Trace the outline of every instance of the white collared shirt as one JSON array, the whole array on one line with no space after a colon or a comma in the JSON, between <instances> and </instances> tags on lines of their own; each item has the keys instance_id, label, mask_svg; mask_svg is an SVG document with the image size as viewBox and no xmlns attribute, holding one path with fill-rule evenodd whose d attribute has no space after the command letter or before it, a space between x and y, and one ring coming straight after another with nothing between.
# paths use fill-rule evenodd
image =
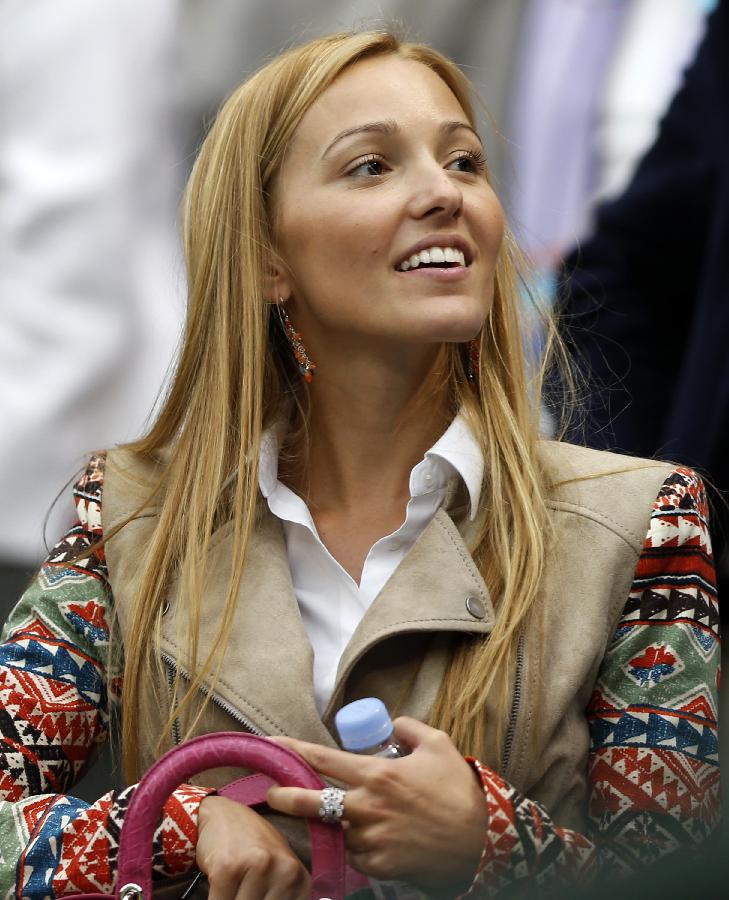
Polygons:
<instances>
[{"instance_id":1,"label":"white collared shirt","mask_svg":"<svg viewBox=\"0 0 729 900\"><path fill-rule=\"evenodd\" d=\"M444 501L450 480L456 475L461 478L469 494L471 519L475 517L479 501L484 465L483 456L465 419L459 414L440 438L411 471L409 482L410 495L403 524L394 532L377 540L370 549L365 560L359 586L330 553L322 542L306 502L278 479L279 444L275 427L264 432L261 449L259 483L271 511L282 521L294 591L306 631L314 651L314 688L318 709L322 714L334 689L340 657L364 614Z\"/></svg>"}]
</instances>

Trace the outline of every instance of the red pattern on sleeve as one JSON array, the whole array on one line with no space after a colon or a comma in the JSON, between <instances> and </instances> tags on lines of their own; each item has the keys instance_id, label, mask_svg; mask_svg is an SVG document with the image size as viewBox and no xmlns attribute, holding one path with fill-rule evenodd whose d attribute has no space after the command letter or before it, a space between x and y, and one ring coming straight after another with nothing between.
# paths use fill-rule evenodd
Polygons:
<instances>
[{"instance_id":1,"label":"red pattern on sleeve","mask_svg":"<svg viewBox=\"0 0 729 900\"><path fill-rule=\"evenodd\" d=\"M719 615L707 520L708 508L703 483L693 471L680 466L669 475L657 496L631 590L603 662L587 713L592 741L588 765L590 834L557 827L543 807L521 794L492 770L475 759L468 759L481 780L490 819L489 830L476 876L466 896L492 897L521 881L526 891L561 881L589 882L600 874L630 874L676 850L701 844L717 827L720 817L717 721L719 670Z\"/></svg>"},{"instance_id":2,"label":"red pattern on sleeve","mask_svg":"<svg viewBox=\"0 0 729 900\"><path fill-rule=\"evenodd\" d=\"M80 519L56 546L8 619L0 648L0 895L27 898L45 898L85 892L113 893L119 833L134 787L105 795L90 805L66 793L92 758L99 743L108 738L109 704L120 697L121 674L108 668L109 627L112 600L103 547L94 547L102 537L101 504L105 457L95 455L73 491ZM194 868L199 803L211 791L183 784L168 801L153 844L153 870L159 878L183 873Z\"/></svg>"}]
</instances>

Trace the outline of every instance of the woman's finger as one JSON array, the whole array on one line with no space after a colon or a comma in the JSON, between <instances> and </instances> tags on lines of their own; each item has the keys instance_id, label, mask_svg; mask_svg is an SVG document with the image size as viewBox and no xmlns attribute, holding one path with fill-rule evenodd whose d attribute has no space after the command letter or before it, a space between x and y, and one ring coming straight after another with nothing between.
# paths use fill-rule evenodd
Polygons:
<instances>
[{"instance_id":1,"label":"woman's finger","mask_svg":"<svg viewBox=\"0 0 729 900\"><path fill-rule=\"evenodd\" d=\"M423 744L445 737L444 733L416 719L405 716L399 716L393 722L394 730L396 738L411 750L415 750Z\"/></svg>"},{"instance_id":2,"label":"woman's finger","mask_svg":"<svg viewBox=\"0 0 729 900\"><path fill-rule=\"evenodd\" d=\"M370 866L368 865L369 857L367 851L348 850L346 856L347 864L360 873L367 875L370 873Z\"/></svg>"},{"instance_id":3,"label":"woman's finger","mask_svg":"<svg viewBox=\"0 0 729 900\"><path fill-rule=\"evenodd\" d=\"M294 787L283 787L275 786L270 788L267 794L267 802L269 806L279 812L298 817L318 819L322 800L322 790L312 790ZM342 817L342 821L351 819L352 805L349 791L344 791L343 802L344 811Z\"/></svg>"},{"instance_id":4,"label":"woman's finger","mask_svg":"<svg viewBox=\"0 0 729 900\"><path fill-rule=\"evenodd\" d=\"M268 822L254 811L225 797L209 796L202 801L199 812L196 857L198 867L208 876L210 900L244 900L268 898L279 900L298 900L308 894L309 875L280 833Z\"/></svg>"},{"instance_id":5,"label":"woman's finger","mask_svg":"<svg viewBox=\"0 0 729 900\"><path fill-rule=\"evenodd\" d=\"M310 896L309 878L299 863L298 867L295 860L284 857L267 858L252 859L234 900L304 900Z\"/></svg>"},{"instance_id":6,"label":"woman's finger","mask_svg":"<svg viewBox=\"0 0 729 900\"><path fill-rule=\"evenodd\" d=\"M285 814L300 817L317 818L321 801L322 790L311 790L294 787L285 787L273 786L267 792L266 802L272 809Z\"/></svg>"},{"instance_id":7,"label":"woman's finger","mask_svg":"<svg viewBox=\"0 0 729 900\"><path fill-rule=\"evenodd\" d=\"M361 783L363 770L374 764L378 764L381 760L367 757L298 740L288 737L271 737L267 739L281 744L295 751L301 756L318 772L329 777L350 785Z\"/></svg>"},{"instance_id":8,"label":"woman's finger","mask_svg":"<svg viewBox=\"0 0 729 900\"><path fill-rule=\"evenodd\" d=\"M348 850L346 857L346 861L351 868L362 874L372 878L383 879L390 879L392 873L386 863L383 863L382 856L377 850Z\"/></svg>"}]
</instances>

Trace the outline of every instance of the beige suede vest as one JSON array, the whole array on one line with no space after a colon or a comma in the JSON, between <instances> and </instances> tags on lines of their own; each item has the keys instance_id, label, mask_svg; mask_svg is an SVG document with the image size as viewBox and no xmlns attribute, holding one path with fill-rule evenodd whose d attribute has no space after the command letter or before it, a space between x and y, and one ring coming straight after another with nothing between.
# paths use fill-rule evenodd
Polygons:
<instances>
[{"instance_id":1,"label":"beige suede vest","mask_svg":"<svg viewBox=\"0 0 729 900\"><path fill-rule=\"evenodd\" d=\"M315 705L312 675L312 652L293 593L281 524L261 501L259 519L251 545L222 676L199 731L253 729L263 734L289 735L335 747L331 724L335 710L350 700L369 695L379 696L393 712L426 720L439 687L454 639L463 634L489 634L494 620L492 600L466 546L468 525L462 509L440 510L363 617L341 659L334 694L322 719ZM503 776L527 796L544 804L558 825L584 830L586 824L588 727L584 712L608 643L627 598L657 492L671 468L666 465L544 441L541 453L554 486L549 501L556 537L543 582L543 626L525 632L515 674L512 708L506 721ZM128 525L106 545L110 579L123 640L127 633L129 608L156 519L153 511ZM108 454L102 506L104 533L131 514L144 499L152 471L123 450ZM213 642L225 596L231 531L224 526L214 537L199 651L203 659ZM169 612L162 621L162 651L168 663L189 672L185 649L177 645ZM150 742L142 735L144 763L152 762ZM497 746L490 746L485 762L491 763L499 757ZM226 776L206 774L202 782L216 784ZM150 718L159 719L160 709L149 709ZM493 722L494 712L487 701L486 713Z\"/></svg>"}]
</instances>

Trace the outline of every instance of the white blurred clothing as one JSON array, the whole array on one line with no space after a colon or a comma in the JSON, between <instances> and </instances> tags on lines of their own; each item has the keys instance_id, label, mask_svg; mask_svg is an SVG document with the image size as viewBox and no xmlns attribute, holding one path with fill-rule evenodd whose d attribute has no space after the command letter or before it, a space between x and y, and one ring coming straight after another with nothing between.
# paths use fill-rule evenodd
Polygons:
<instances>
[{"instance_id":1,"label":"white blurred clothing","mask_svg":"<svg viewBox=\"0 0 729 900\"><path fill-rule=\"evenodd\" d=\"M690 64L705 30L706 3L699 0L632 0L626 14L626 19L606 81L595 134L595 142L599 159L595 189L600 199L620 193L627 185L640 158L656 138L659 123L680 83L684 69Z\"/></svg>"},{"instance_id":2,"label":"white blurred clothing","mask_svg":"<svg viewBox=\"0 0 729 900\"><path fill-rule=\"evenodd\" d=\"M570 247L589 234L597 198L616 191L626 182L650 141L702 34L706 3L699 0L565 0L529 0L520 42L508 132L513 144L515 178L508 202L518 240L541 271L550 270Z\"/></svg>"},{"instance_id":3,"label":"white blurred clothing","mask_svg":"<svg viewBox=\"0 0 729 900\"><path fill-rule=\"evenodd\" d=\"M0 6L0 338L0 562L34 563L43 555L42 524L51 502L80 465L86 452L137 436L150 411L177 343L182 316L180 260L175 229L174 136L170 120L174 70L175 3L170 0L109 4L86 0L24 0ZM48 526L49 543L66 528L71 506L55 509Z\"/></svg>"},{"instance_id":4,"label":"white blurred clothing","mask_svg":"<svg viewBox=\"0 0 729 900\"><path fill-rule=\"evenodd\" d=\"M509 135L513 140L516 178L510 204L517 238L539 268L549 268L584 229L589 213L589 199L595 182L594 133L594 113L600 102L606 76L626 10L625 0L530 0L519 46L519 62L512 101Z\"/></svg>"}]
</instances>

